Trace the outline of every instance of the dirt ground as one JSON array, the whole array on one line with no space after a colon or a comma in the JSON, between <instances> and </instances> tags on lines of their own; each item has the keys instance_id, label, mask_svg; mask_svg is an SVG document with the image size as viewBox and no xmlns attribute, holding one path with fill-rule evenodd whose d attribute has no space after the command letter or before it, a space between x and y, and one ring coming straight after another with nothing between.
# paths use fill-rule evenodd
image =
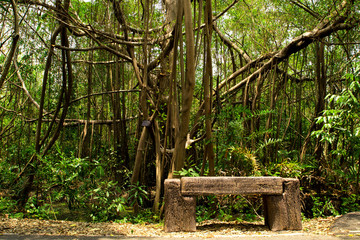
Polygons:
<instances>
[{"instance_id":1,"label":"dirt ground","mask_svg":"<svg viewBox=\"0 0 360 240\"><path fill-rule=\"evenodd\" d=\"M163 224L146 224L116 223L112 222L102 223L77 222L67 221L43 220L31 219L13 219L5 217L0 217L0 234L43 235L92 236L124 236L171 237L192 237L213 238L214 236L227 235L275 235L279 233L270 231L263 225L263 222L223 222L214 220L198 223L196 232L190 233L165 233L163 230ZM334 235L329 231L330 227L336 218L334 217L320 218L303 221L303 230L294 232L295 233L306 233L320 235ZM281 231L281 233L292 233L292 231Z\"/></svg>"}]
</instances>

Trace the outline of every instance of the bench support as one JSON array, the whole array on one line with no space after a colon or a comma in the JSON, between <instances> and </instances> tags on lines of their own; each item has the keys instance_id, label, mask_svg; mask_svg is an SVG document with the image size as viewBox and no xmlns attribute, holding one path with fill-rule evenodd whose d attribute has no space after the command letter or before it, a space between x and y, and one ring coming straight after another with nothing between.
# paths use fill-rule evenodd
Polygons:
<instances>
[{"instance_id":1,"label":"bench support","mask_svg":"<svg viewBox=\"0 0 360 240\"><path fill-rule=\"evenodd\" d=\"M300 230L302 229L300 200L299 179L285 178L283 184L284 191L282 195L276 196L271 196L264 195L263 199L265 223L270 229L274 231L283 230Z\"/></svg>"},{"instance_id":2,"label":"bench support","mask_svg":"<svg viewBox=\"0 0 360 240\"><path fill-rule=\"evenodd\" d=\"M192 196L182 196L180 189L180 179L166 179L164 188L165 194L164 198L165 206L165 213L164 228L165 232L175 232L182 231L191 232L196 231L196 197Z\"/></svg>"}]
</instances>

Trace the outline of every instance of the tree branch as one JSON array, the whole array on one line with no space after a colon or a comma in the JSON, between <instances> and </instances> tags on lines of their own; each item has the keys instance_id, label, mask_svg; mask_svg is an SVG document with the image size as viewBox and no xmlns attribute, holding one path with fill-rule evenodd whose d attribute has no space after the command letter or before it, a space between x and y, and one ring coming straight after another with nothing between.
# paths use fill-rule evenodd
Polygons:
<instances>
[{"instance_id":1,"label":"tree branch","mask_svg":"<svg viewBox=\"0 0 360 240\"><path fill-rule=\"evenodd\" d=\"M10 50L6 59L0 79L0 89L1 89L5 81L11 65L12 60L15 54L16 46L17 48L17 43L19 39L19 26L18 13L17 6L15 0L11 0L11 5L13 10L14 20L14 32L12 38L12 42L10 48Z\"/></svg>"},{"instance_id":2,"label":"tree branch","mask_svg":"<svg viewBox=\"0 0 360 240\"><path fill-rule=\"evenodd\" d=\"M221 95L223 99L225 96L233 94L243 87L249 82L253 81L261 74L263 74L271 68L275 66L289 57L293 54L305 48L316 40L318 40L330 35L335 32L341 30L346 30L350 29L354 27L358 24L359 20L357 19L353 22L344 23L346 20L351 19L347 14L349 13L345 12L340 15L338 12L336 16L333 12L328 18L327 18L319 23L318 26L311 31L309 31L295 38L286 46L281 50L271 57L269 61L249 76L237 84ZM341 6L341 9L345 9L347 1L344 1ZM234 73L227 80L227 81L233 77L239 75Z\"/></svg>"}]
</instances>

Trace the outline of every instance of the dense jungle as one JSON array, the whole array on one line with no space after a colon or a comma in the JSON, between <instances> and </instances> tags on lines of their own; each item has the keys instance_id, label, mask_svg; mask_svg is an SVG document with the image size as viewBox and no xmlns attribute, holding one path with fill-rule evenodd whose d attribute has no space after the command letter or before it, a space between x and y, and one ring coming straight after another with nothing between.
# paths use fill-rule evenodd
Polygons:
<instances>
[{"instance_id":1,"label":"dense jungle","mask_svg":"<svg viewBox=\"0 0 360 240\"><path fill-rule=\"evenodd\" d=\"M272 176L300 178L303 218L310 218L342 214L360 209L360 9L360 0L92 0L0 0L0 213L15 218L70 219L89 221L161 221L163 214L164 179L186 176ZM257 196L199 196L196 219L253 220L262 215L262 199Z\"/></svg>"}]
</instances>

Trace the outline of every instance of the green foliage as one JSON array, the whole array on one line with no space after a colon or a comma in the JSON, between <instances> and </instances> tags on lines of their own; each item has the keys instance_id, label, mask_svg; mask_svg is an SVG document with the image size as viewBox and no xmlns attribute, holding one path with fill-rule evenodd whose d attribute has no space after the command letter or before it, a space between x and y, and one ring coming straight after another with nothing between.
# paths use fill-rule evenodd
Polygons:
<instances>
[{"instance_id":1,"label":"green foliage","mask_svg":"<svg viewBox=\"0 0 360 240\"><path fill-rule=\"evenodd\" d=\"M197 201L201 204L197 204L196 213L196 218L197 222L208 220L215 218L224 221L235 220L240 222L243 221L252 221L259 220L259 216L257 211L259 211L262 205L260 199L255 197L251 198L252 197L246 198L240 195L229 195L225 196L207 196L199 197Z\"/></svg>"},{"instance_id":2,"label":"green foliage","mask_svg":"<svg viewBox=\"0 0 360 240\"><path fill-rule=\"evenodd\" d=\"M360 128L359 117L360 104L358 100L358 97L360 93L360 88L359 75L355 79L353 75L348 75L348 85L339 95L333 94L327 96L330 106L333 105L333 108L325 110L322 115L317 120L317 124L322 124L322 128L319 130L312 133L314 136L319 137L324 141L326 141L332 144L338 139L342 137L352 145L355 152L351 154L359 155L360 151L356 146L360 144ZM336 151L337 154L348 154L340 151Z\"/></svg>"},{"instance_id":3,"label":"green foliage","mask_svg":"<svg viewBox=\"0 0 360 240\"><path fill-rule=\"evenodd\" d=\"M245 128L246 122L250 121L253 119L264 120L271 114L275 114L274 110L267 109L252 111L240 105L234 106L230 104L223 106L223 107L218 115L219 128L214 135L217 140L216 151L219 159L217 168L223 172L227 172L223 169L227 169L229 175L256 175L260 174L259 170L263 159L267 157L266 151L277 144L282 143L283 139L268 138L264 140L264 135L268 135L273 129L260 129L256 131L248 132ZM255 142L254 147L253 142Z\"/></svg>"},{"instance_id":4,"label":"green foliage","mask_svg":"<svg viewBox=\"0 0 360 240\"><path fill-rule=\"evenodd\" d=\"M0 197L0 215L7 215L8 217L15 218L22 218L24 214L22 212L18 212L17 201L11 199L7 197Z\"/></svg>"},{"instance_id":5,"label":"green foliage","mask_svg":"<svg viewBox=\"0 0 360 240\"><path fill-rule=\"evenodd\" d=\"M215 136L219 139L221 139L221 144L226 146L240 144L242 135L244 131L243 120L243 114L248 115L252 113L248 109L243 107L244 106L238 105L234 106L230 104L225 104L222 108L220 112L218 113L217 118L218 129Z\"/></svg>"},{"instance_id":6,"label":"green foliage","mask_svg":"<svg viewBox=\"0 0 360 240\"><path fill-rule=\"evenodd\" d=\"M284 177L301 178L303 175L307 166L303 164L296 161L292 161L291 159L284 159L282 162L278 163L272 163L267 166L265 171L265 175L277 176Z\"/></svg>"},{"instance_id":7,"label":"green foliage","mask_svg":"<svg viewBox=\"0 0 360 240\"><path fill-rule=\"evenodd\" d=\"M118 182L111 182L113 181L107 182L105 181L100 183L98 187L90 191L88 196L90 200L90 203L88 207L88 211L90 211L90 216L93 221L106 221L113 220L124 214L126 211L126 199L118 195L122 191L118 186Z\"/></svg>"},{"instance_id":8,"label":"green foliage","mask_svg":"<svg viewBox=\"0 0 360 240\"><path fill-rule=\"evenodd\" d=\"M249 196L245 197L240 195L241 196L233 196L233 201L229 207L232 208L232 212L235 213L234 217L235 217L237 221L252 221L259 220L259 217L258 212L261 211L262 204L260 198L253 197L249 197ZM260 218L262 221L261 217Z\"/></svg>"},{"instance_id":9,"label":"green foliage","mask_svg":"<svg viewBox=\"0 0 360 240\"><path fill-rule=\"evenodd\" d=\"M323 199L320 198L322 197L312 196L311 197L313 201L313 208L312 206L313 217L324 217L332 215L334 216L339 215L339 213L335 208L331 200L332 199L330 199L326 197Z\"/></svg>"},{"instance_id":10,"label":"green foliage","mask_svg":"<svg viewBox=\"0 0 360 240\"><path fill-rule=\"evenodd\" d=\"M144 202L144 200L148 200L148 193L145 189L145 186L142 185L141 186L139 182L138 183L130 185L130 187L128 201L129 202L131 206L138 205L142 206Z\"/></svg>"},{"instance_id":11,"label":"green foliage","mask_svg":"<svg viewBox=\"0 0 360 240\"><path fill-rule=\"evenodd\" d=\"M53 207L52 203L66 201L68 207L71 211L76 208L88 213L93 221L105 221L112 220L123 217L127 212L126 207L128 203L121 195L124 191L124 188L114 181L108 180L105 166L99 162L95 160L90 161L86 158L75 158L71 152L68 156L56 145L56 154L39 159L40 166L35 179L39 194L30 198L25 207L24 216L43 219L56 218L57 212L53 211ZM138 186L130 191L131 201L138 201L142 204L143 200L147 197L142 186ZM7 173L1 176L12 176L11 168L6 171L6 161L1 164L1 172ZM2 205L13 203L15 207L16 203L10 202L4 202ZM13 209L9 207L10 211L14 211L16 215L17 209Z\"/></svg>"},{"instance_id":12,"label":"green foliage","mask_svg":"<svg viewBox=\"0 0 360 240\"><path fill-rule=\"evenodd\" d=\"M7 217L14 218L24 218L22 217L41 219L48 219L52 218L57 214L53 209L51 205L40 200L36 197L34 196L30 198L29 199L25 206L24 211L19 211L17 201L12 199L8 197L0 197L0 215L6 215Z\"/></svg>"},{"instance_id":13,"label":"green foliage","mask_svg":"<svg viewBox=\"0 0 360 240\"><path fill-rule=\"evenodd\" d=\"M69 39L70 47L78 49L91 49L91 51L70 51L74 81L70 107L56 146L48 151L47 155L28 165L28 161L35 152L35 140L39 107L32 103L44 103L44 115L40 136L46 145L49 139L43 138L47 130L52 136L63 111L64 98L69 92L62 90L62 79L71 79L62 72L61 49L55 46L46 86L43 90L44 72L50 38L59 22L50 5L44 5L42 11L30 11L20 4L18 10L23 22L16 58L19 66L18 72L25 82L20 82L13 65L0 94L0 184L6 197L0 200L1 211L12 216L51 218L58 214L50 208L57 204L66 205L72 211L83 210L93 221L126 220L137 222L159 219L146 210L131 214L139 206L144 209L152 199L148 189L154 186L155 165L154 156L159 150L151 128L144 153L146 174L140 178L145 185L130 185L131 168L138 150L139 122L146 114L140 100L147 100L148 114L159 124L161 147L173 148L178 128L176 119L181 120L185 78L181 55L187 51L186 43L180 44L176 72L172 72L166 52L173 44L167 46L170 26L165 23L165 7L157 1L150 2L148 17L146 9L139 1L124 0L119 2L126 22L132 30L133 52L140 69L150 66L143 74L147 94L128 92L107 94L108 91L143 88L134 75L133 65L122 50L126 45L122 38L123 34L111 1L93 1L73 0L69 10L69 21L76 18L80 24L74 24ZM270 175L300 178L303 189L307 194L315 189L327 189L309 200L317 216L357 209L359 203L360 149L359 60L356 54L358 45L349 43L359 42L358 28L350 29L351 21L359 18L359 0L355 1L349 13L349 29L316 41L288 58L271 58L294 38L314 28L320 21L333 20L328 17L329 13L339 11L341 0L327 1L297 1L303 8L291 1L267 0L238 1L217 20L220 31L234 44L258 63L247 61L244 54L225 43L214 30L211 44L213 61L212 91L213 135L217 175ZM205 53L204 34L201 22L193 21L197 48L195 87L190 128L196 139L205 135L203 110ZM198 208L200 218L241 219L253 217L258 205L239 197L204 198ZM311 155L315 146L311 141L307 144L309 156L300 161L300 151L310 127L317 99L315 93L317 64L321 54L325 57L321 75L328 77L326 88L333 93L326 98L328 107L317 121L319 131L313 132L313 136L321 139L324 158L318 159ZM186 168L174 174L181 176L199 176L205 141L198 141L186 151ZM5 32L1 44L5 50L0 53L0 63L5 61L13 31L13 16L8 0L0 0L0 10L3 15ZM23 188L29 169L37 169L31 196L25 210L20 213L11 197L17 195ZM212 1L214 17L230 6L228 1ZM171 154L161 148L164 175L169 172ZM260 75L243 85L244 81L270 59L274 60ZM323 55L313 47L317 41L326 42ZM122 155L123 140L127 142L129 159ZM195 20L199 15L198 2L192 1L194 12ZM95 120L93 124L74 124L79 120L88 119ZM178 102L168 107L170 91ZM235 78L229 76L243 67L248 68ZM93 44L107 46L107 50L96 48ZM83 38L73 37L84 32L89 33ZM51 130L49 120L57 118ZM159 67L149 63L159 59ZM349 55L355 57L345 63L342 59L349 59ZM342 74L347 80L335 79ZM235 85L238 90L227 93ZM84 142L85 151L78 150ZM59 36L54 45L61 44ZM341 198L341 205L333 200ZM76 157L88 154L89 158ZM45 89L45 99L40 98ZM286 49L295 50L293 45ZM145 45L140 43L146 38Z\"/></svg>"},{"instance_id":14,"label":"green foliage","mask_svg":"<svg viewBox=\"0 0 360 240\"><path fill-rule=\"evenodd\" d=\"M227 154L225 155L229 160L229 166L231 170L230 174L232 175L243 176L255 175L258 171L258 166L257 162L256 157L251 151L245 148L239 147L230 147L228 150Z\"/></svg>"},{"instance_id":15,"label":"green foliage","mask_svg":"<svg viewBox=\"0 0 360 240\"><path fill-rule=\"evenodd\" d=\"M282 139L278 139L268 138L270 139L265 139L264 142L261 142L259 143L255 152L256 155L260 157L258 158L264 158L265 154L266 156L266 152L265 150L270 147L274 147L273 145L283 142L283 140Z\"/></svg>"},{"instance_id":16,"label":"green foliage","mask_svg":"<svg viewBox=\"0 0 360 240\"><path fill-rule=\"evenodd\" d=\"M334 174L348 184L353 185L355 189L359 190L358 183L359 185L360 143L360 104L359 100L360 94L360 82L359 69L355 75L349 74L347 76L347 86L338 94L331 94L327 96L329 108L325 110L321 116L317 118L317 124L321 126L321 129L311 133L315 137L320 138L322 142L326 142L332 146L329 156L333 160L327 162L327 167L333 170Z\"/></svg>"},{"instance_id":17,"label":"green foliage","mask_svg":"<svg viewBox=\"0 0 360 240\"><path fill-rule=\"evenodd\" d=\"M144 209L136 213L128 213L127 215L120 219L116 220L116 222L124 223L125 222L130 222L135 224L158 223L160 220L160 216L156 214L150 209Z\"/></svg>"},{"instance_id":18,"label":"green foliage","mask_svg":"<svg viewBox=\"0 0 360 240\"><path fill-rule=\"evenodd\" d=\"M41 200L40 200L36 197L30 197L28 201L25 206L25 216L30 218L43 219L50 219L55 216L56 216L57 213L55 212L50 204L46 203L45 203Z\"/></svg>"},{"instance_id":19,"label":"green foliage","mask_svg":"<svg viewBox=\"0 0 360 240\"><path fill-rule=\"evenodd\" d=\"M196 222L201 222L207 220L213 219L216 215L216 210L214 210L206 209L204 206L200 205L198 206L197 204L196 209Z\"/></svg>"},{"instance_id":20,"label":"green foliage","mask_svg":"<svg viewBox=\"0 0 360 240\"><path fill-rule=\"evenodd\" d=\"M66 156L57 146L57 152L55 160L52 156L40 159L42 166L37 173L37 181L43 182L44 194L50 194L50 196L54 201L63 200L67 202L69 209L79 207L83 205L83 197L89 189L89 187L93 186L93 182L96 177L101 178L104 174L102 167L98 162L91 163L86 159L76 158L72 156Z\"/></svg>"},{"instance_id":21,"label":"green foliage","mask_svg":"<svg viewBox=\"0 0 360 240\"><path fill-rule=\"evenodd\" d=\"M194 170L194 168L189 167L191 168L187 169L183 168L182 170L178 171L174 171L174 174L182 177L199 177L200 175L198 169Z\"/></svg>"},{"instance_id":22,"label":"green foliage","mask_svg":"<svg viewBox=\"0 0 360 240\"><path fill-rule=\"evenodd\" d=\"M4 161L0 159L0 185L5 189L11 186L9 185L12 183L13 183L16 178L17 174L20 171L19 166L11 164L7 161Z\"/></svg>"},{"instance_id":23,"label":"green foliage","mask_svg":"<svg viewBox=\"0 0 360 240\"><path fill-rule=\"evenodd\" d=\"M215 149L218 159L218 163L216 167L218 172L221 170L222 174L234 175L244 174L249 171L252 172L252 170L246 169L238 169L239 167L241 168L241 162L246 162L250 165L254 165L255 156L252 156L252 153L245 148L241 147L244 139L244 125L243 114L250 115L250 111L242 106L238 105L234 107L230 104L225 104L222 108L217 117L217 129L214 135L216 142L216 149Z\"/></svg>"},{"instance_id":24,"label":"green foliage","mask_svg":"<svg viewBox=\"0 0 360 240\"><path fill-rule=\"evenodd\" d=\"M340 209L340 213L343 214L350 212L352 212L359 211L360 207L360 203L358 195L354 194L349 195L351 196L345 197L341 197L342 201Z\"/></svg>"},{"instance_id":25,"label":"green foliage","mask_svg":"<svg viewBox=\"0 0 360 240\"><path fill-rule=\"evenodd\" d=\"M196 221L199 222L206 220L212 219L212 218L216 217L218 210L218 206L219 206L217 202L217 197L215 196L209 195L211 196L202 196L198 198L198 203L196 207Z\"/></svg>"},{"instance_id":26,"label":"green foliage","mask_svg":"<svg viewBox=\"0 0 360 240\"><path fill-rule=\"evenodd\" d=\"M68 208L72 211L79 211L83 212L93 221L107 221L119 219L137 222L154 221L158 221L160 217L145 211L131 213L131 207L143 206L145 201L149 199L146 187L137 183L128 187L108 178L108 173L111 169L98 161L85 158L76 158L72 152L66 153L62 151L59 145L56 145L56 151L53 155L49 155L39 159L39 167L35 179L38 193L29 199L23 212L19 211L16 201L10 200L10 198L1 198L0 203L1 208L0 213L7 214L12 217L24 217L44 219L57 219L57 216L62 216L56 211L58 203L66 202ZM9 164L4 160L0 165L1 176L4 183L16 177L16 169L8 168Z\"/></svg>"}]
</instances>

